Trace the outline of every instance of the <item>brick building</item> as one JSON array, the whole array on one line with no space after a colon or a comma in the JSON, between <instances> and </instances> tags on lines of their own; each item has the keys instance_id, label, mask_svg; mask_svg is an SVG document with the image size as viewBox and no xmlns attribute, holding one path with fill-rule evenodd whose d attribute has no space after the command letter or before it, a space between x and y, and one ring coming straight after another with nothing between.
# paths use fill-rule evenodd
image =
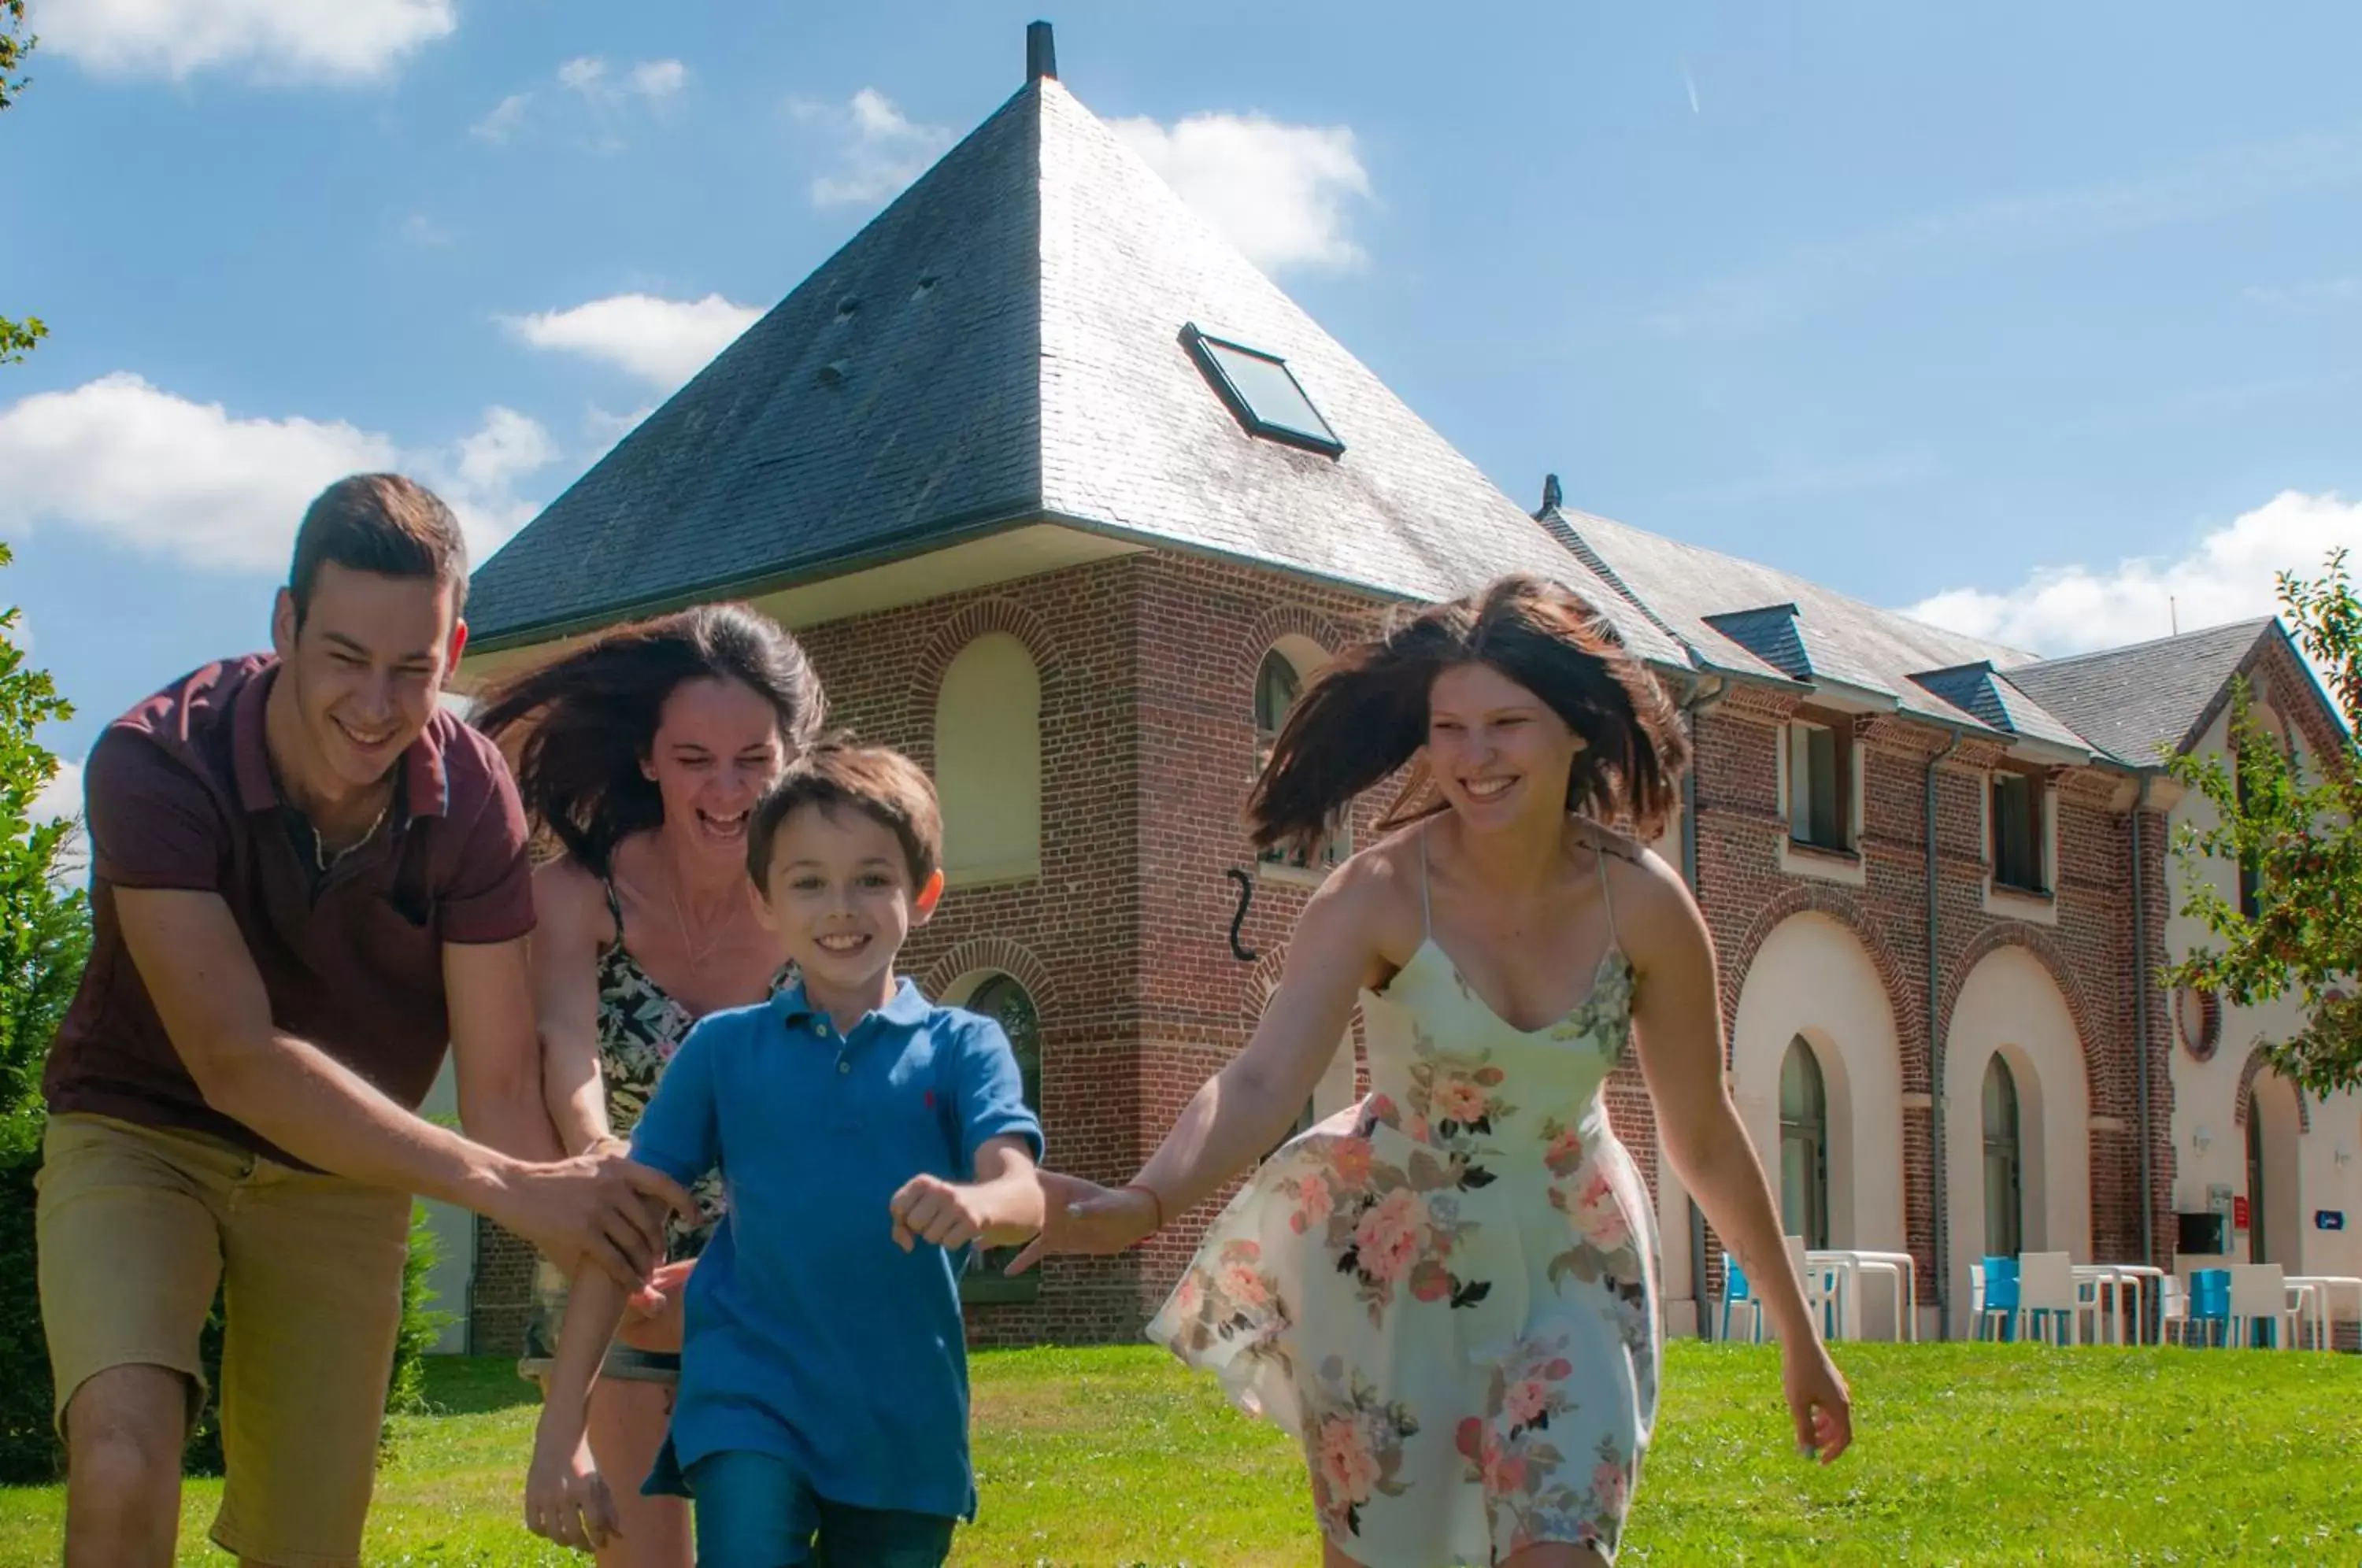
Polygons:
<instances>
[{"instance_id":1,"label":"brick building","mask_svg":"<svg viewBox=\"0 0 2362 1568\"><path fill-rule=\"evenodd\" d=\"M746 599L799 631L844 723L925 761L944 795L950 895L908 955L930 992L999 1012L1028 1058L1056 1166L1106 1180L1128 1177L1199 1081L1242 1044L1270 988L1292 919L1326 867L1256 859L1239 823L1246 790L1286 704L1332 650L1394 606L1462 594L1510 569L1554 576L1598 603L1689 714L1699 765L1661 851L1687 872L1718 942L1733 1090L1779 1187L1790 1231L1820 1243L1912 1251L1926 1327L1966 1331L1966 1263L1992 1247L2122 1260L2173 1254L2178 1211L2254 1187L2274 1258L2353 1274L2343 1234L2303 1230L2295 1216L2357 1198L2356 1104L2307 1105L2224 1041L2279 1026L2137 983L2180 940L2167 835L2191 809L2158 773L2158 747L2218 745L2232 676L2260 679L2294 745L2334 745L2338 723L2274 623L2054 664L1906 621L1781 573L1568 509L1551 479L1535 513L1510 501L1179 200L1058 82L1039 29L1025 87L478 570L465 681L481 680L614 622L715 598ZM986 1343L1131 1337L1178 1272L1194 1228L1185 1224L1131 1257L1054 1261L1022 1283L977 1282L970 1326ZM1689 1331L1719 1253L1655 1148L1648 1100L1630 1066L1610 1084L1614 1117L1658 1197L1670 1324ZM513 1240L455 1227L445 1292L479 1351L514 1344L530 1271ZM1355 1091L1350 1037L1307 1115L1342 1106ZM1333 859L1379 812L1372 799L1341 830Z\"/></svg>"}]
</instances>

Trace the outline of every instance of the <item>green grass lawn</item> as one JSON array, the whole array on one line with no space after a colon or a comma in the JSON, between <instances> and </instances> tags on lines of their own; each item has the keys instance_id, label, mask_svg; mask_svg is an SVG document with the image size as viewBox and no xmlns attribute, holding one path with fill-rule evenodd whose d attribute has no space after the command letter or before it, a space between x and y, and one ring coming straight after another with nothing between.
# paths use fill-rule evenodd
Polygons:
<instances>
[{"instance_id":1,"label":"green grass lawn","mask_svg":"<svg viewBox=\"0 0 2362 1568\"><path fill-rule=\"evenodd\" d=\"M1662 1423L1637 1496L1625 1563L2362 1563L2362 1359L2321 1355L1949 1345L1838 1347L1858 1400L1856 1450L1827 1471L1793 1458L1772 1350L1681 1342L1669 1352ZM976 1359L976 1444L983 1502L980 1521L963 1534L954 1561L978 1568L1317 1564L1295 1452L1269 1429L1230 1413L1209 1380L1188 1376L1155 1350L986 1353ZM569 1557L527 1535L515 1518L535 1406L504 1361L437 1361L429 1392L442 1414L403 1419L371 1518L369 1562L375 1564L556 1564ZM63 1493L56 1489L0 1491L0 1565L56 1562ZM201 1544L219 1484L190 1485L182 1561L226 1562Z\"/></svg>"}]
</instances>

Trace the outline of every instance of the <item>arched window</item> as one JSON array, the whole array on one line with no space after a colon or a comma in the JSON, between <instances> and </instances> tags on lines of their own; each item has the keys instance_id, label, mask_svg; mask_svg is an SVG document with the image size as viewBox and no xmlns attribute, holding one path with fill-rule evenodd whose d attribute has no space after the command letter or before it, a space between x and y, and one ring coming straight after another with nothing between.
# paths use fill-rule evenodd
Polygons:
<instances>
[{"instance_id":1,"label":"arched window","mask_svg":"<svg viewBox=\"0 0 2362 1568\"><path fill-rule=\"evenodd\" d=\"M1302 690L1302 677L1292 660L1275 647L1265 653L1258 672L1254 701L1257 735L1257 772L1268 765L1281 728Z\"/></svg>"},{"instance_id":2,"label":"arched window","mask_svg":"<svg viewBox=\"0 0 2362 1568\"><path fill-rule=\"evenodd\" d=\"M1025 644L1006 633L980 635L962 649L943 676L935 716L935 778L944 820L945 877L954 885L1021 879L1040 873L1041 812L1041 687L1038 670Z\"/></svg>"},{"instance_id":3,"label":"arched window","mask_svg":"<svg viewBox=\"0 0 2362 1568\"><path fill-rule=\"evenodd\" d=\"M1827 1097L1823 1075L1811 1046L1801 1035L1793 1039L1782 1066L1780 1135L1782 1218L1785 1233L1802 1237L1809 1249L1821 1249L1829 1246Z\"/></svg>"},{"instance_id":4,"label":"arched window","mask_svg":"<svg viewBox=\"0 0 2362 1568\"><path fill-rule=\"evenodd\" d=\"M2274 1261L2268 1248L2266 1218L2268 1208L2266 1143L2263 1129L2264 1112L2251 1091L2246 1131L2249 1262L2258 1264Z\"/></svg>"},{"instance_id":5,"label":"arched window","mask_svg":"<svg viewBox=\"0 0 2362 1568\"><path fill-rule=\"evenodd\" d=\"M1033 999L1017 980L1005 974L994 974L979 984L970 995L966 1008L998 1021L1008 1038L1019 1067L1025 1104L1040 1116L1042 1059L1038 1012ZM963 1298L979 1302L1027 1301L1039 1296L1039 1267L1012 1277L1003 1272L1020 1247L978 1249L962 1280Z\"/></svg>"},{"instance_id":6,"label":"arched window","mask_svg":"<svg viewBox=\"0 0 2362 1568\"><path fill-rule=\"evenodd\" d=\"M1258 776L1269 765L1280 734L1311 672L1326 660L1326 653L1307 638L1290 637L1266 651L1257 670L1253 702L1256 736L1256 769ZM1324 868L1338 865L1351 854L1351 826L1341 822L1334 825L1319 853L1319 865ZM1301 852L1272 848L1260 856L1264 864L1308 870L1314 862Z\"/></svg>"},{"instance_id":7,"label":"arched window","mask_svg":"<svg viewBox=\"0 0 2362 1568\"><path fill-rule=\"evenodd\" d=\"M2020 1147L2019 1102L2013 1074L1998 1053L1989 1062L1982 1087L1983 1188L1985 1222L1985 1253L1987 1256L2015 1257L2022 1250L2022 1201L2023 1168Z\"/></svg>"}]
</instances>

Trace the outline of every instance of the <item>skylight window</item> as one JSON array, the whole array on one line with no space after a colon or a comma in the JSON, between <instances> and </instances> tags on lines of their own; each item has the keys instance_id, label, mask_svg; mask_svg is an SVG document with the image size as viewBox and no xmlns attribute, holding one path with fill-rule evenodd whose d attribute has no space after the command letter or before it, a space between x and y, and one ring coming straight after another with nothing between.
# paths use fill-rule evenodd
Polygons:
<instances>
[{"instance_id":1,"label":"skylight window","mask_svg":"<svg viewBox=\"0 0 2362 1568\"><path fill-rule=\"evenodd\" d=\"M1184 341L1232 411L1251 433L1334 457L1345 447L1280 358L1201 333L1194 325L1184 328Z\"/></svg>"}]
</instances>

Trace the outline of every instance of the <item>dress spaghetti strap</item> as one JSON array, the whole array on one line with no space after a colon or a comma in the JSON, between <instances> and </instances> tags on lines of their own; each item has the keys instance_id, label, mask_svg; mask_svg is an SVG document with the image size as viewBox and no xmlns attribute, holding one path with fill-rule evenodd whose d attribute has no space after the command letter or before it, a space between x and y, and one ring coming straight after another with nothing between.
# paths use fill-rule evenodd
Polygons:
<instances>
[{"instance_id":1,"label":"dress spaghetti strap","mask_svg":"<svg viewBox=\"0 0 2362 1568\"><path fill-rule=\"evenodd\" d=\"M1606 863L1606 857L1604 848L1595 843L1595 854L1609 938L1609 952L1620 952L1620 940L1617 931L1609 879Z\"/></svg>"},{"instance_id":2,"label":"dress spaghetti strap","mask_svg":"<svg viewBox=\"0 0 2362 1568\"><path fill-rule=\"evenodd\" d=\"M1422 823L1418 833L1421 870L1423 938L1429 941L1432 940L1431 898L1427 842L1428 838L1427 826Z\"/></svg>"},{"instance_id":3,"label":"dress spaghetti strap","mask_svg":"<svg viewBox=\"0 0 2362 1568\"><path fill-rule=\"evenodd\" d=\"M601 883L607 905L614 924L615 936L609 952L623 949L624 940L624 922L619 896L611 878L602 877Z\"/></svg>"}]
</instances>

